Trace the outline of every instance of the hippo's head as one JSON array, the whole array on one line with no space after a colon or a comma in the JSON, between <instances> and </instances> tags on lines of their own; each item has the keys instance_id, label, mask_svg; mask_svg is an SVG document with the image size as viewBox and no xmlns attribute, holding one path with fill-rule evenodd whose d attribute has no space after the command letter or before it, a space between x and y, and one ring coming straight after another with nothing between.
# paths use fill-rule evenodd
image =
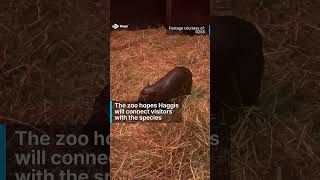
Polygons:
<instances>
[{"instance_id":1,"label":"hippo's head","mask_svg":"<svg viewBox=\"0 0 320 180\"><path fill-rule=\"evenodd\" d=\"M141 91L138 99L138 102L154 102L159 101L160 96L159 98L160 93L159 88L156 87L152 85L147 84L145 88Z\"/></svg>"}]
</instances>

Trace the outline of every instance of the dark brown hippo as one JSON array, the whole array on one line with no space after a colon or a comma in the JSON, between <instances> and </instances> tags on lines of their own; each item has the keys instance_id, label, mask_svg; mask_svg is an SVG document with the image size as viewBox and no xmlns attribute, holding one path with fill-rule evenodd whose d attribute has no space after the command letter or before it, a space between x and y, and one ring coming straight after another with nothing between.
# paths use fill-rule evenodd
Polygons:
<instances>
[{"instance_id":1,"label":"dark brown hippo","mask_svg":"<svg viewBox=\"0 0 320 180\"><path fill-rule=\"evenodd\" d=\"M148 84L140 93L138 100L138 102L164 102L190 94L192 86L192 73L188 68L181 66L177 67L176 67L170 71L164 76L155 83L156 84L150 85Z\"/></svg>"}]
</instances>

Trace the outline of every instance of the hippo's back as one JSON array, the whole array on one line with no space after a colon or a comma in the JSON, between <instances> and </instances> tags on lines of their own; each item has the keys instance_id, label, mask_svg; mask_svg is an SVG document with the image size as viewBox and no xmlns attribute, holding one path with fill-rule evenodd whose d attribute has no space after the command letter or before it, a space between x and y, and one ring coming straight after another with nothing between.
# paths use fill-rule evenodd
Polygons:
<instances>
[{"instance_id":1,"label":"hippo's back","mask_svg":"<svg viewBox=\"0 0 320 180\"><path fill-rule=\"evenodd\" d=\"M264 62L262 37L255 25L244 20L230 16L213 17L212 24L213 22L213 31L211 43L214 68L216 92L217 98L220 103L226 104L231 106L248 105L252 105L256 103L260 92L262 76L263 76Z\"/></svg>"},{"instance_id":2,"label":"hippo's back","mask_svg":"<svg viewBox=\"0 0 320 180\"><path fill-rule=\"evenodd\" d=\"M170 71L155 84L156 86L160 87L161 94L163 94L163 96L168 96L164 99L168 99L184 95L186 95L190 94L191 89L192 85L192 72L187 68L182 66L178 66Z\"/></svg>"}]
</instances>

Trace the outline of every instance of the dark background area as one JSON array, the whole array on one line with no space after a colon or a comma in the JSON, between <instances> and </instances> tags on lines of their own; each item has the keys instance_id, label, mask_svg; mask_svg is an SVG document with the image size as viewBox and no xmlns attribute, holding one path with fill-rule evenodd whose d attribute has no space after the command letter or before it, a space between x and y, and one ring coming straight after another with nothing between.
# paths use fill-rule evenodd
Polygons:
<instances>
[{"instance_id":1,"label":"dark background area","mask_svg":"<svg viewBox=\"0 0 320 180\"><path fill-rule=\"evenodd\" d=\"M136 1L128 0L119 0L111 2L111 24L117 23L118 24L129 25L129 27L141 28L154 27L168 25L205 25L209 24L210 10L210 0L196 0L198 1L190 0L134 0Z\"/></svg>"},{"instance_id":2,"label":"dark background area","mask_svg":"<svg viewBox=\"0 0 320 180\"><path fill-rule=\"evenodd\" d=\"M13 122L20 121L36 124L41 123L72 125L85 123L90 116L94 99L105 85L107 76L106 66L108 54L108 47L109 7L108 1L91 1L71 0L65 1L61 0L53 1L42 0L34 1L25 0L21 1L1 1L0 8L0 104L0 117Z\"/></svg>"},{"instance_id":3,"label":"dark background area","mask_svg":"<svg viewBox=\"0 0 320 180\"><path fill-rule=\"evenodd\" d=\"M315 0L294 1L296 0L275 1L242 0L231 3L223 3L220 7L220 14L230 14L230 9L222 6L233 6L232 13L242 17L256 24L263 31L264 43L264 54L266 58L266 65L264 82L260 106L249 109L244 114L241 121L233 127L232 150L231 158L232 162L232 174L234 179L307 179L314 180L319 179L320 162L319 158L320 150L319 118L320 102L319 95L320 89L319 76L320 62L319 58L320 36L319 32L320 16L319 12L320 6L319 1ZM94 100L106 83L107 70L106 65L108 53L108 14L109 10L107 1L87 1L75 0L61 1L37 0L8 1L2 0L0 6L0 116L4 121L15 122L62 124L84 124L90 117Z\"/></svg>"},{"instance_id":4,"label":"dark background area","mask_svg":"<svg viewBox=\"0 0 320 180\"><path fill-rule=\"evenodd\" d=\"M19 150L31 150L31 146L18 148L12 141L13 131L18 129L19 125L24 124L30 129L34 128L35 133L40 129L53 136L59 132L65 134L74 134L86 124L88 120L96 117L96 115L92 116L93 110L94 101L108 81L109 44L109 2L105 1L57 0L58 1L40 0L35 1L27 0L21 1L1 1L0 8L0 122L6 122L8 131L7 154L7 161L11 162L7 168L7 174L19 171L30 172L34 166L16 168L12 159ZM96 153L98 149L108 154L107 146L97 149L90 146L86 147L63 147L51 146L42 148L50 153L65 152L87 152ZM68 166L68 168L89 170L91 169L75 166ZM48 165L37 168L47 168L52 171L57 168ZM100 173L110 170L103 166ZM110 128L105 124L100 123L100 127ZM93 127L87 126L87 130Z\"/></svg>"},{"instance_id":5,"label":"dark background area","mask_svg":"<svg viewBox=\"0 0 320 180\"><path fill-rule=\"evenodd\" d=\"M320 150L319 128L320 108L320 101L319 97L320 87L320 78L319 74L320 66L320 34L319 30L320 20L319 12L320 2L313 0L294 1L296 0L271 1L242 0L231 3L232 14L245 19L255 24L263 36L264 44L265 68L262 91L260 97L260 102L258 106L245 109L238 123L232 126L231 151L231 163L232 179L302 179L315 180L320 178L320 164L319 158Z\"/></svg>"},{"instance_id":6,"label":"dark background area","mask_svg":"<svg viewBox=\"0 0 320 180\"><path fill-rule=\"evenodd\" d=\"M114 23L126 25L139 27L144 26L144 27L151 26L157 26L163 24L164 24L166 7L165 0L152 0L154 1L146 0L137 0L133 1L129 0L118 0L116 1L112 1L110 2L111 12L111 23L113 24Z\"/></svg>"}]
</instances>

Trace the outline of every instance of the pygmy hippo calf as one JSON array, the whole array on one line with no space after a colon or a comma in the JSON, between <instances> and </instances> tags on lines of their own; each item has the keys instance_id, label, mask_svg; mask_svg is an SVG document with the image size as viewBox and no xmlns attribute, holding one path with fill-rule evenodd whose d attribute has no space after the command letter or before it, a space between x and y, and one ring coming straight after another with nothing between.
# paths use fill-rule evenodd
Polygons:
<instances>
[{"instance_id":1,"label":"pygmy hippo calf","mask_svg":"<svg viewBox=\"0 0 320 180\"><path fill-rule=\"evenodd\" d=\"M190 94L192 86L192 72L187 68L182 66L178 66L173 69L155 83L156 84L150 85L148 84L140 93L138 100L138 102L164 102L168 101L172 99L179 98Z\"/></svg>"}]
</instances>

